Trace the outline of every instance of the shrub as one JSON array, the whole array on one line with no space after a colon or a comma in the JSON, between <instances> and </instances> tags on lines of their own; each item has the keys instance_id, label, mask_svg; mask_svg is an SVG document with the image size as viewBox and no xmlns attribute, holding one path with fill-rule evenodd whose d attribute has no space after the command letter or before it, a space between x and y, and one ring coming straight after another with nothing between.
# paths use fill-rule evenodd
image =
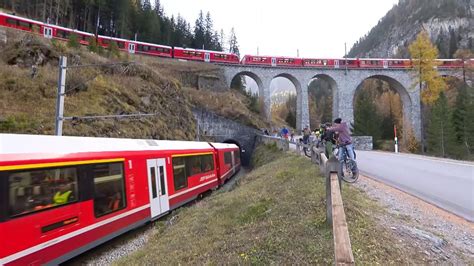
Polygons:
<instances>
[{"instance_id":1,"label":"shrub","mask_svg":"<svg viewBox=\"0 0 474 266\"><path fill-rule=\"evenodd\" d=\"M96 53L98 54L102 54L104 53L104 49L97 41L95 37L91 37L93 38L89 38L89 44L88 48L90 52Z\"/></svg>"},{"instance_id":2,"label":"shrub","mask_svg":"<svg viewBox=\"0 0 474 266\"><path fill-rule=\"evenodd\" d=\"M77 48L75 49L79 48L80 45L78 35L76 34L70 34L69 37L68 42L68 46L71 48Z\"/></svg>"},{"instance_id":3,"label":"shrub","mask_svg":"<svg viewBox=\"0 0 474 266\"><path fill-rule=\"evenodd\" d=\"M419 153L420 151L420 144L416 138L414 133L413 129L410 128L408 131L406 138L407 138L404 142L405 149L409 152L412 153Z\"/></svg>"},{"instance_id":4,"label":"shrub","mask_svg":"<svg viewBox=\"0 0 474 266\"><path fill-rule=\"evenodd\" d=\"M66 45L61 41L55 40L57 39L52 39L51 41L52 45L55 49L57 51L61 53L65 53L66 51Z\"/></svg>"},{"instance_id":5,"label":"shrub","mask_svg":"<svg viewBox=\"0 0 474 266\"><path fill-rule=\"evenodd\" d=\"M95 37L91 37L93 38L89 38L88 42L89 42L88 50L91 52L96 53L98 53L98 48L99 46Z\"/></svg>"},{"instance_id":6,"label":"shrub","mask_svg":"<svg viewBox=\"0 0 474 266\"><path fill-rule=\"evenodd\" d=\"M120 58L120 52L118 46L116 42L112 41L109 46L108 49L108 55L109 57L113 57Z\"/></svg>"}]
</instances>

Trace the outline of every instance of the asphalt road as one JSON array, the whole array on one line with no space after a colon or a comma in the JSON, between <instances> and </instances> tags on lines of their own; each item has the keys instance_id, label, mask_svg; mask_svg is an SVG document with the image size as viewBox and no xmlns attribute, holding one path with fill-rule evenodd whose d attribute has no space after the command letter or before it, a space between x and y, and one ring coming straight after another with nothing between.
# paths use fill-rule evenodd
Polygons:
<instances>
[{"instance_id":1,"label":"asphalt road","mask_svg":"<svg viewBox=\"0 0 474 266\"><path fill-rule=\"evenodd\" d=\"M366 151L357 151L357 161L360 171L364 174L382 181L458 215L474 223L474 163L450 160L407 154L398 154L382 152Z\"/></svg>"}]
</instances>

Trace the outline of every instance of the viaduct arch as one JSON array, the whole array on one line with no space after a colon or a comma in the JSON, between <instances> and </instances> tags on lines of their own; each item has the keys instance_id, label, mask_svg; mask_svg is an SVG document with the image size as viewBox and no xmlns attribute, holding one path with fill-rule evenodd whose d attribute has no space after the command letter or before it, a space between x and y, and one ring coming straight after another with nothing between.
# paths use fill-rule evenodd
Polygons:
<instances>
[{"instance_id":1,"label":"viaduct arch","mask_svg":"<svg viewBox=\"0 0 474 266\"><path fill-rule=\"evenodd\" d=\"M383 80L389 83L393 89L397 91L401 98L403 107L404 128L412 128L417 139L421 139L421 126L420 91L418 86L414 86L415 82L414 77L411 70L403 69L327 69L305 68L275 67L265 66L223 65L222 67L227 84L230 86L232 79L240 75L248 75L256 81L259 88L259 96L263 99L265 114L270 121L271 111L270 84L273 79L277 77L284 77L290 80L295 86L297 93L297 130L301 130L305 125L309 124L308 87L313 78L320 78L326 80L330 84L333 91L333 117L341 117L344 121L354 122L354 99L356 91L366 79L375 78ZM443 70L439 71L442 76L451 76L462 79L463 75L462 70L453 69L455 70Z\"/></svg>"}]
</instances>

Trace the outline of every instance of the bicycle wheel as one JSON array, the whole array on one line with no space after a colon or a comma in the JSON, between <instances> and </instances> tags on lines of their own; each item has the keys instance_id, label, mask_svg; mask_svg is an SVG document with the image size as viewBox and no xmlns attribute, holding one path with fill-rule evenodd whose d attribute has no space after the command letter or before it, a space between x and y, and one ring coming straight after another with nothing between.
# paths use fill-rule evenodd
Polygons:
<instances>
[{"instance_id":1,"label":"bicycle wheel","mask_svg":"<svg viewBox=\"0 0 474 266\"><path fill-rule=\"evenodd\" d=\"M343 170L342 177L343 180L349 183L353 183L356 182L359 176L359 173L356 162L351 160L352 159L347 159L343 161L343 165L342 170ZM357 169L355 171L351 170L353 169Z\"/></svg>"},{"instance_id":2,"label":"bicycle wheel","mask_svg":"<svg viewBox=\"0 0 474 266\"><path fill-rule=\"evenodd\" d=\"M305 146L304 151L304 152L306 156L311 158L312 153L310 148L306 148Z\"/></svg>"}]
</instances>

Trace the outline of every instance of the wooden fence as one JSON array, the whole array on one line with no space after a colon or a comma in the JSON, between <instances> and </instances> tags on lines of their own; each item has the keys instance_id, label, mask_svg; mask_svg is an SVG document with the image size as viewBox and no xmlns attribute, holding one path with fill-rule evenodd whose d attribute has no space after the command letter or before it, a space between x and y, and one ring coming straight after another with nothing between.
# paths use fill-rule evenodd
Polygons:
<instances>
[{"instance_id":1,"label":"wooden fence","mask_svg":"<svg viewBox=\"0 0 474 266\"><path fill-rule=\"evenodd\" d=\"M348 227L344 210L341 192L341 180L338 176L339 162L331 153L329 160L327 157L323 149L314 147L312 143L307 145L304 144L296 143L297 154L301 154L301 148L311 149L311 162L319 165L321 173L325 176L326 182L326 218L328 223L332 224L333 238L334 242L335 260L335 265L354 265L355 263L351 247Z\"/></svg>"}]
</instances>

